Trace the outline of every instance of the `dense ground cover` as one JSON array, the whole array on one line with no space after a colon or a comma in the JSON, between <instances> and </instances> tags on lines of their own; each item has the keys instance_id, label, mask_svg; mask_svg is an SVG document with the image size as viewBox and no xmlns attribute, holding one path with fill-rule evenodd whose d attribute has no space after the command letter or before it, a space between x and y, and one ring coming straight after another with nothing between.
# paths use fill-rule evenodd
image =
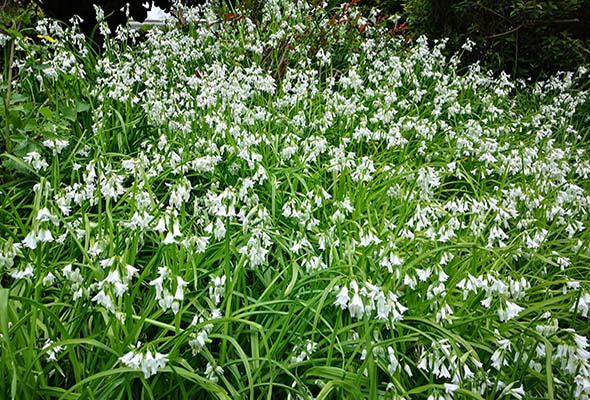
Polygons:
<instances>
[{"instance_id":1,"label":"dense ground cover","mask_svg":"<svg viewBox=\"0 0 590 400\"><path fill-rule=\"evenodd\" d=\"M584 69L532 85L482 73L476 64L459 74L458 59L441 56L442 42L430 49L423 39L409 44L390 36L369 20L350 18L351 9L333 15L302 3L268 1L257 25L235 13L221 19L212 9L186 10L181 25L151 30L141 42L134 32L120 31L105 41L104 55L95 58L80 35L49 22L39 25L39 41L16 39L13 77L3 76L5 151L0 189L0 328L1 338L0 391L12 398L309 398L476 399L517 398L584 399L590 396L589 310L589 211L588 94L575 88L588 75ZM3 38L8 60L11 40Z\"/></svg>"}]
</instances>

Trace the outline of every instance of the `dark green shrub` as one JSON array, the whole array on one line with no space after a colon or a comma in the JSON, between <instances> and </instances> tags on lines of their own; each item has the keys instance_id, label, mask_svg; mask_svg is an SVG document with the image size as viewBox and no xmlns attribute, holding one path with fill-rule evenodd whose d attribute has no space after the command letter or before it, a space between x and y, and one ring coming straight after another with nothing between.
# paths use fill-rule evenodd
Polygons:
<instances>
[{"instance_id":1,"label":"dark green shrub","mask_svg":"<svg viewBox=\"0 0 590 400\"><path fill-rule=\"evenodd\" d=\"M27 0L5 0L0 2L0 29L5 32L8 30L20 30L33 27L39 15L35 7Z\"/></svg>"},{"instance_id":2,"label":"dark green shrub","mask_svg":"<svg viewBox=\"0 0 590 400\"><path fill-rule=\"evenodd\" d=\"M419 33L425 34L431 38L449 37L449 51L457 51L467 38L476 42L476 51L471 54L469 61L481 60L484 65L496 71L503 70L516 76L534 78L561 70L571 70L590 62L590 0L528 0L407 0L405 4L405 13L412 28Z\"/></svg>"}]
</instances>

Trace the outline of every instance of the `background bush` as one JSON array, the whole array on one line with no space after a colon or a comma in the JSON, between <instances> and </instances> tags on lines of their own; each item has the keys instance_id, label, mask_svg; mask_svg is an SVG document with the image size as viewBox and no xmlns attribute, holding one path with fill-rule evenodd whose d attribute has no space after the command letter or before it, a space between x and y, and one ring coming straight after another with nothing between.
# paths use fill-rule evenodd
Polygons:
<instances>
[{"instance_id":1,"label":"background bush","mask_svg":"<svg viewBox=\"0 0 590 400\"><path fill-rule=\"evenodd\" d=\"M580 65L590 62L590 0L578 0L526 1L520 0L408 0L403 3L403 12L413 30L419 34L424 34L431 38L449 38L448 48L450 52L458 51L468 37L476 43L475 51L465 60L469 62L481 60L482 64L496 71L505 71L514 76L535 78L559 71L576 69ZM386 12L393 13L400 11L400 1L371 1L365 3L383 8Z\"/></svg>"},{"instance_id":2,"label":"background bush","mask_svg":"<svg viewBox=\"0 0 590 400\"><path fill-rule=\"evenodd\" d=\"M34 26L34 24L38 16L38 13L28 0L0 0L0 28L4 31L11 29L18 30Z\"/></svg>"}]
</instances>

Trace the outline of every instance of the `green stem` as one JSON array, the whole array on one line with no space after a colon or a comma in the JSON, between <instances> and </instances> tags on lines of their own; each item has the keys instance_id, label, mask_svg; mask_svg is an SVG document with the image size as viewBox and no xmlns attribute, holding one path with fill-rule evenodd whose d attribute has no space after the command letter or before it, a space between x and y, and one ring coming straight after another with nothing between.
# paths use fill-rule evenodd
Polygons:
<instances>
[{"instance_id":1,"label":"green stem","mask_svg":"<svg viewBox=\"0 0 590 400\"><path fill-rule=\"evenodd\" d=\"M10 106L11 90L13 74L12 73L12 67L14 59L15 39L12 39L11 42L9 60L7 68L8 70L7 86L6 93L4 101L5 111L5 117L6 119L4 140L5 142L5 152L10 153L12 149L11 146L10 133L9 114Z\"/></svg>"},{"instance_id":2,"label":"green stem","mask_svg":"<svg viewBox=\"0 0 590 400\"><path fill-rule=\"evenodd\" d=\"M224 317L231 319L232 309L232 297L234 285L237 278L237 273L232 273L230 256L231 258L230 218L231 217L226 217L226 224L225 253L224 256L224 266L226 278L226 285L227 287L225 296L226 308ZM220 355L219 359L222 366L225 363L227 347L225 339L221 344ZM223 332L225 336L230 336L230 324L229 322L224 325ZM236 270L236 272L241 263L241 259Z\"/></svg>"}]
</instances>

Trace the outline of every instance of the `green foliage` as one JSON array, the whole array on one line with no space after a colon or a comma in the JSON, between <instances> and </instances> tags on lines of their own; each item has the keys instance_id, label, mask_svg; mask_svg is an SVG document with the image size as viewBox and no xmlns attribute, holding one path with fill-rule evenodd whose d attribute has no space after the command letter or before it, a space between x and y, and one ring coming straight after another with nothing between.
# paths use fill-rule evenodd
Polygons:
<instances>
[{"instance_id":1,"label":"green foliage","mask_svg":"<svg viewBox=\"0 0 590 400\"><path fill-rule=\"evenodd\" d=\"M460 1L408 0L405 4L405 13L413 29L432 38L449 37L449 49L456 52L468 37L477 44L476 51L466 60L470 62L479 60L486 66L496 71L503 70L516 76L535 78L562 70L572 70L583 64L590 62L590 28L587 22L590 15L590 1L581 0L528 1L500 0L464 0Z\"/></svg>"},{"instance_id":2,"label":"green foliage","mask_svg":"<svg viewBox=\"0 0 590 400\"><path fill-rule=\"evenodd\" d=\"M0 3L0 28L3 32L8 28L14 29L17 27L32 27L38 17L37 9L27 0L7 0Z\"/></svg>"},{"instance_id":3,"label":"green foliage","mask_svg":"<svg viewBox=\"0 0 590 400\"><path fill-rule=\"evenodd\" d=\"M178 24L152 28L141 41L136 30L105 37L103 52L97 58L79 30L42 20L37 41L15 36L4 58L13 58L14 74L1 76L7 106L0 120L13 151L0 152L0 399L428 399L587 399L590 395L589 312L590 192L589 92L572 89L578 80L588 82L588 73L565 74L531 85L483 73L477 65L459 74L457 57L445 58L442 43L430 48L424 37L407 43L381 24L363 17L354 6L331 11L285 0L267 0L257 19L247 17L248 8L184 10Z\"/></svg>"}]
</instances>

